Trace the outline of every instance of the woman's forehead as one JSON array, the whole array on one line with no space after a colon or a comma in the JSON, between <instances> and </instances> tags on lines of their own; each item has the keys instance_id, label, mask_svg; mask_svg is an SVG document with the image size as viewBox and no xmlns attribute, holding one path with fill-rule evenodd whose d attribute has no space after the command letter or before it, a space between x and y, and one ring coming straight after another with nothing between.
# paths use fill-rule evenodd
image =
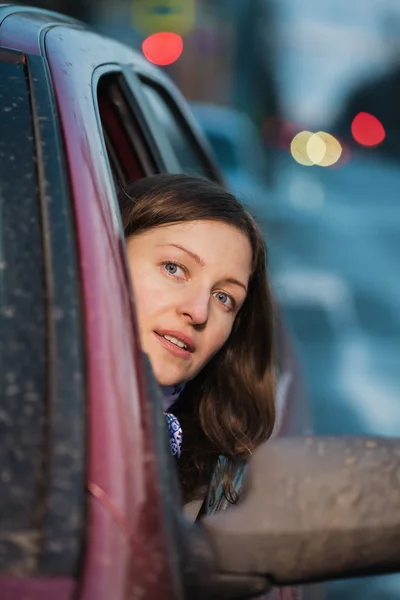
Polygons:
<instances>
[{"instance_id":1,"label":"woman's forehead","mask_svg":"<svg viewBox=\"0 0 400 600\"><path fill-rule=\"evenodd\" d=\"M223 235L225 240L232 239L238 240L242 238L247 241L247 236L235 226L225 222L216 220L209 220L197 220L173 223L164 225L150 229L149 232L154 234L155 236L169 238L178 235L184 238L192 237L195 242L205 240L214 240L216 236Z\"/></svg>"}]
</instances>

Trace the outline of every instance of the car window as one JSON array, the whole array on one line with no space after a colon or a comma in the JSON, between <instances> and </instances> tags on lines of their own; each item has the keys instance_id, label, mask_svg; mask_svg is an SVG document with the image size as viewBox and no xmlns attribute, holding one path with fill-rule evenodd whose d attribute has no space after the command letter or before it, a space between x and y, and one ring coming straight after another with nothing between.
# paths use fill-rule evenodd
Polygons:
<instances>
[{"instance_id":1,"label":"car window","mask_svg":"<svg viewBox=\"0 0 400 600\"><path fill-rule=\"evenodd\" d=\"M83 523L85 452L84 427L84 368L79 312L78 269L75 252L76 246L62 142L53 105L54 99L43 58L10 51L0 51L0 234L0 469L2 480L0 499L0 572L23 575L27 572L70 574L75 572L80 558Z\"/></svg>"},{"instance_id":2,"label":"car window","mask_svg":"<svg viewBox=\"0 0 400 600\"><path fill-rule=\"evenodd\" d=\"M164 130L180 164L184 172L205 177L210 177L210 170L203 160L203 152L198 148L194 138L183 116L174 102L170 97L165 90L158 86L150 84L147 79L142 81L144 92L157 118L160 122Z\"/></svg>"},{"instance_id":3,"label":"car window","mask_svg":"<svg viewBox=\"0 0 400 600\"><path fill-rule=\"evenodd\" d=\"M42 228L33 129L27 83L22 60L16 52L12 62L0 61L0 318L0 470L2 478L0 498L0 572L7 571L22 560L25 550L19 545L6 540L9 534L32 532L32 541L27 538L27 544L34 543L37 493L43 483L43 450L45 427L47 382L46 359L46 303Z\"/></svg>"},{"instance_id":4,"label":"car window","mask_svg":"<svg viewBox=\"0 0 400 600\"><path fill-rule=\"evenodd\" d=\"M127 92L123 74L118 73L108 73L99 78L97 90L97 97L100 117L108 155L117 189L122 185L124 187L142 177L158 170L158 166L137 118L127 97L131 95Z\"/></svg>"}]
</instances>

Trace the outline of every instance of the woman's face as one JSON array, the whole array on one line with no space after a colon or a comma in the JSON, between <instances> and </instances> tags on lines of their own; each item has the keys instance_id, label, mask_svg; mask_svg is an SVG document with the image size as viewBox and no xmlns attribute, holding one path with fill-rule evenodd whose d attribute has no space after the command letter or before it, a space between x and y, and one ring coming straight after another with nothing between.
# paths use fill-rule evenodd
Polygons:
<instances>
[{"instance_id":1,"label":"woman's face","mask_svg":"<svg viewBox=\"0 0 400 600\"><path fill-rule=\"evenodd\" d=\"M127 248L138 317L142 348L149 356L158 384L168 386L188 381L194 377L223 345L230 335L235 318L245 299L251 270L252 253L250 243L246 236L235 228L222 222L201 220L158 227L127 239Z\"/></svg>"}]
</instances>

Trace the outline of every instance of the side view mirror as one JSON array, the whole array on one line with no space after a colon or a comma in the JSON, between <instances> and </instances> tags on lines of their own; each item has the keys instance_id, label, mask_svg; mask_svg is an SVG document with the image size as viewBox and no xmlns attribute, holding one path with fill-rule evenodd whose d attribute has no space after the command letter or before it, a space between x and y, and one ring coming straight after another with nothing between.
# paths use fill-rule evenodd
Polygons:
<instances>
[{"instance_id":1,"label":"side view mirror","mask_svg":"<svg viewBox=\"0 0 400 600\"><path fill-rule=\"evenodd\" d=\"M273 585L302 584L325 580L396 572L400 570L400 440L370 437L308 437L275 439L261 446L251 458L241 500L237 506L225 512L202 519L197 536L192 536L194 553L198 538L202 537L202 555L204 564L205 539L209 549L209 564L211 568L206 597L232 598L248 598L268 590Z\"/></svg>"}]
</instances>

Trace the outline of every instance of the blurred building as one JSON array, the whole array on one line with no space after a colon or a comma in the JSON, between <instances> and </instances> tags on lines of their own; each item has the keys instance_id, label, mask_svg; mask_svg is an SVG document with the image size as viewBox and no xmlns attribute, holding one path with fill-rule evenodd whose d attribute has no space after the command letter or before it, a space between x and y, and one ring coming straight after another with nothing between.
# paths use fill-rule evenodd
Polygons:
<instances>
[{"instance_id":1,"label":"blurred building","mask_svg":"<svg viewBox=\"0 0 400 600\"><path fill-rule=\"evenodd\" d=\"M188 99L232 106L250 115L256 125L260 126L268 116L278 116L279 108L275 82L275 33L273 4L268 0L248 0L244 2L240 0L197 0L195 28L184 38L184 51L178 62L170 67L171 74Z\"/></svg>"},{"instance_id":2,"label":"blurred building","mask_svg":"<svg viewBox=\"0 0 400 600\"><path fill-rule=\"evenodd\" d=\"M189 100L204 101L220 104L228 104L246 112L260 125L266 117L279 113L275 80L275 23L274 4L269 0L56 0L31 0L32 5L60 12L91 23L102 31L140 48L141 43L149 33L156 31L175 31L183 36L184 51L176 63L166 68ZM190 26L179 27L180 22ZM151 21L155 24L152 32Z\"/></svg>"}]
</instances>

